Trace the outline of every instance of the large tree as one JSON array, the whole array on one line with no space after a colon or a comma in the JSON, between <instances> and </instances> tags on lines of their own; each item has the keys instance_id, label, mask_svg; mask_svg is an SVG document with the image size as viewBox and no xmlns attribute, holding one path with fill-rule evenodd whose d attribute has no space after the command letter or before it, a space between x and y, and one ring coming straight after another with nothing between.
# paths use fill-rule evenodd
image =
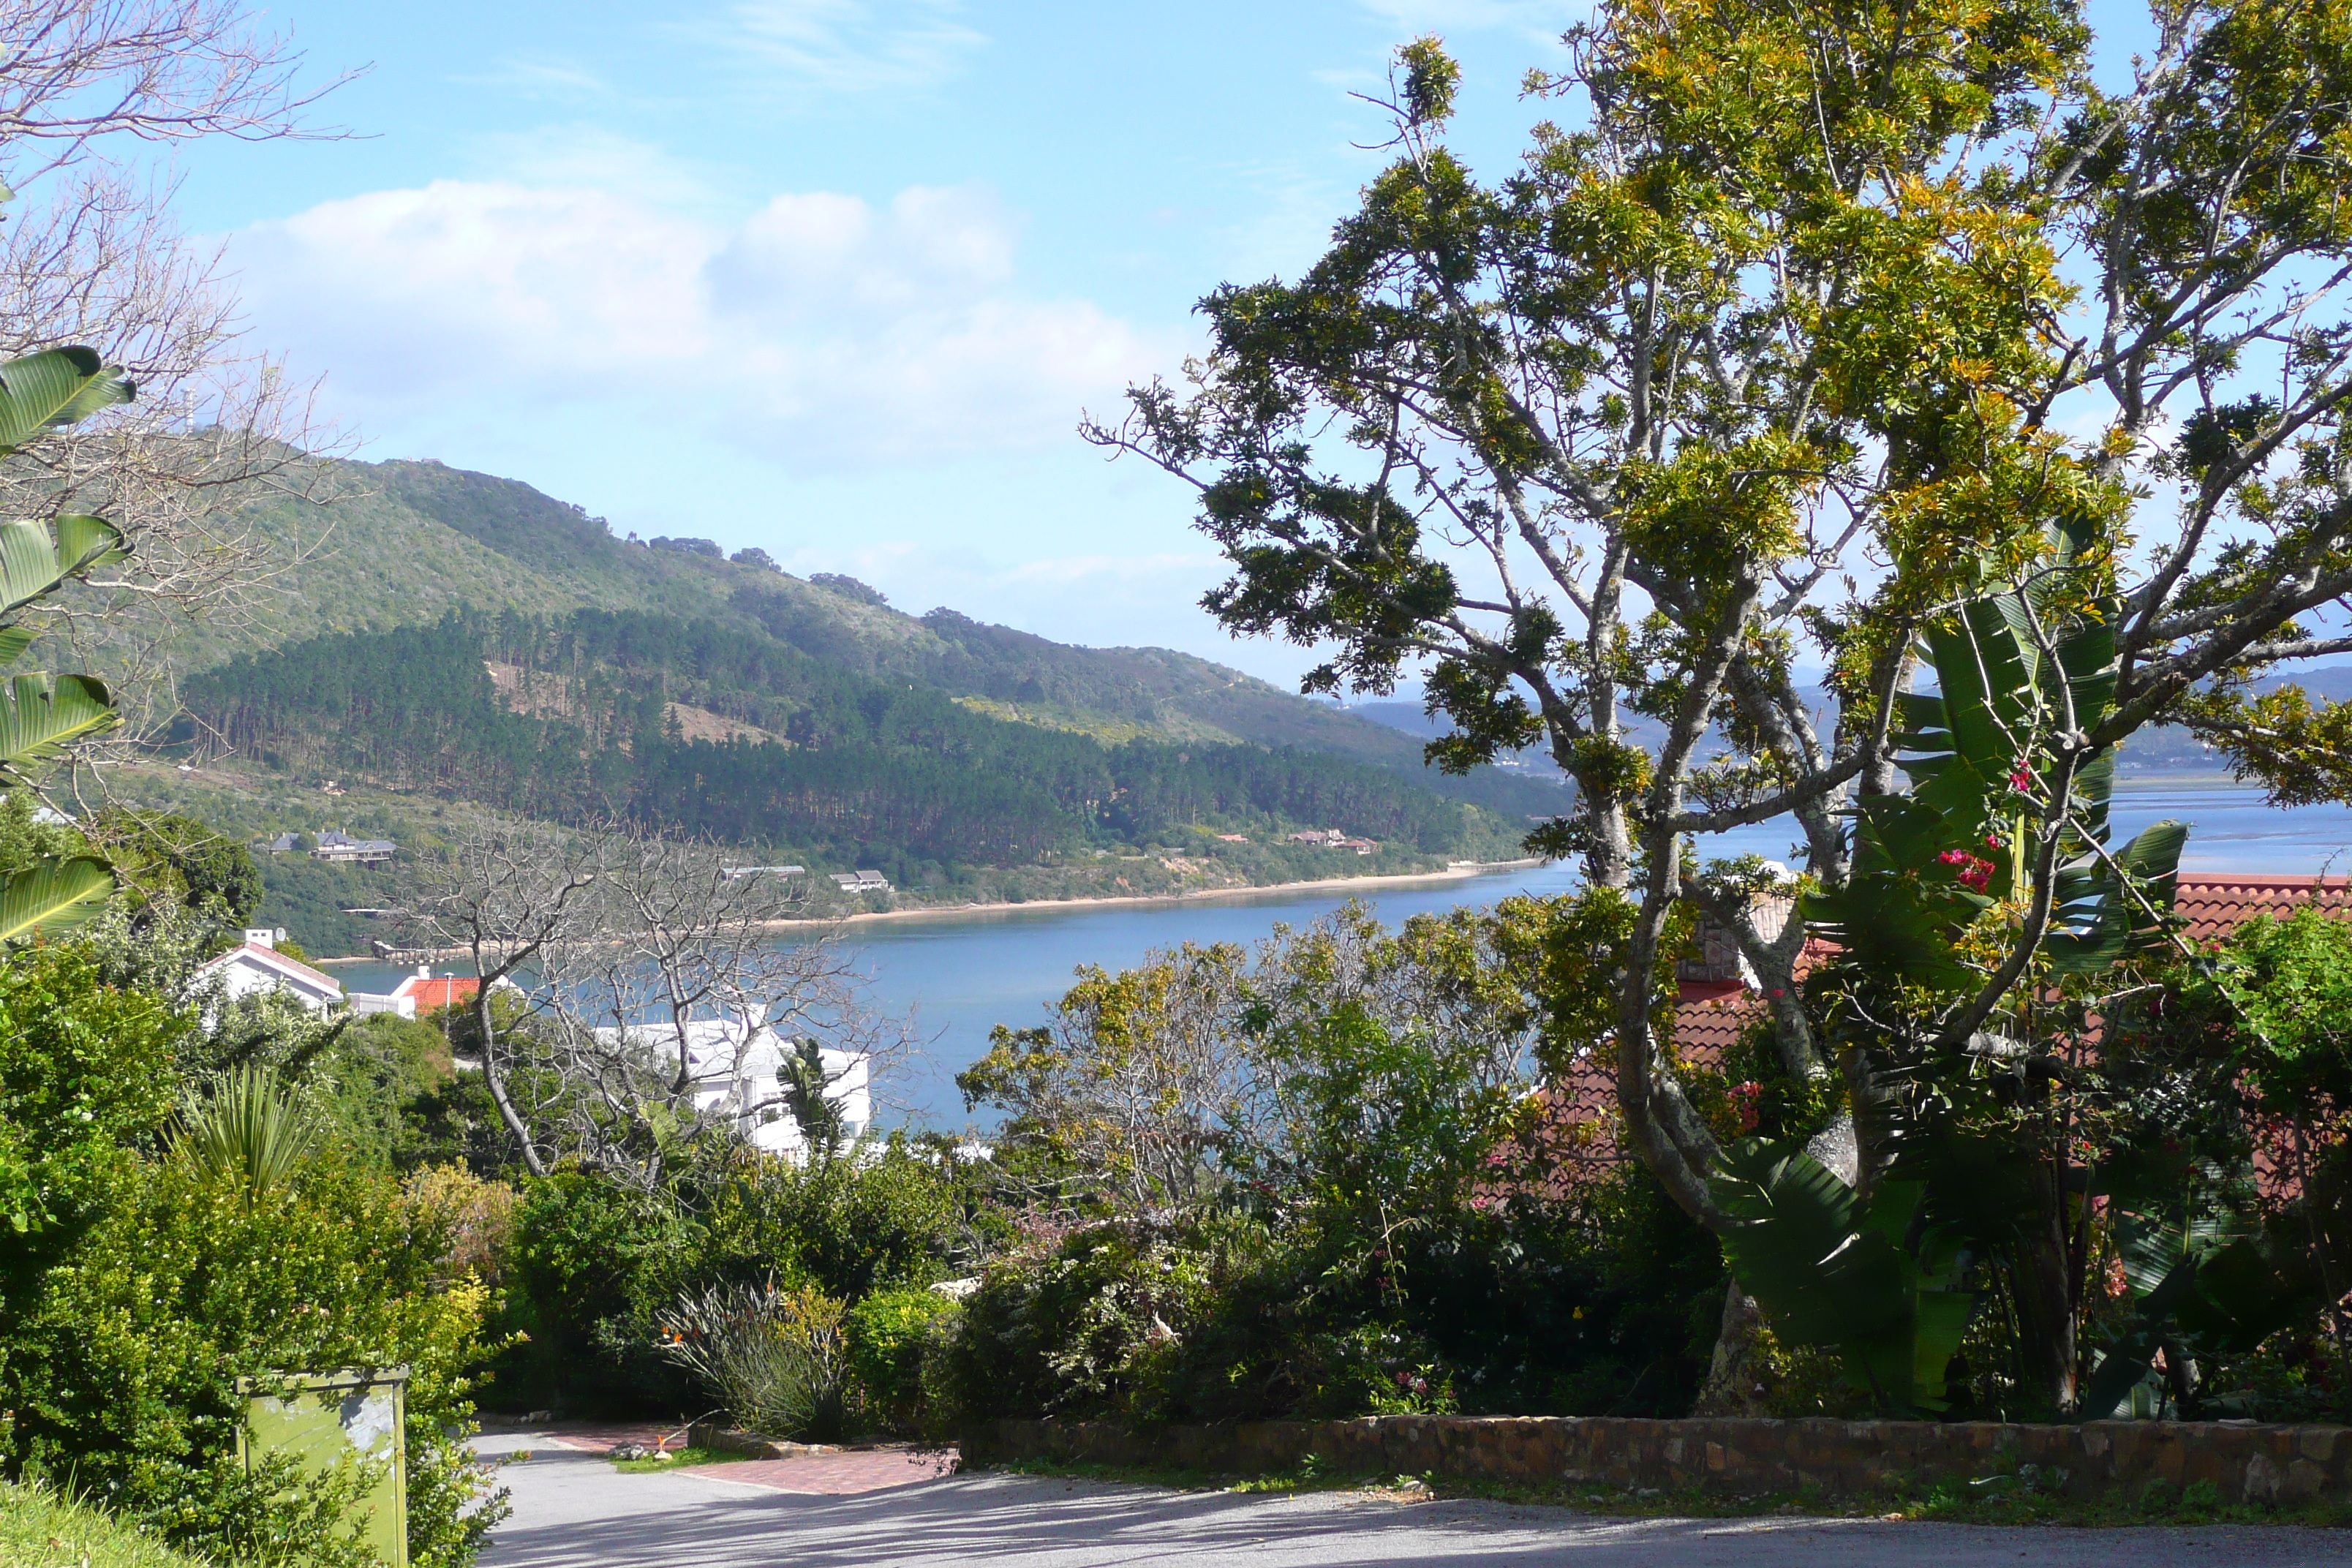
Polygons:
<instances>
[{"instance_id":1,"label":"large tree","mask_svg":"<svg viewBox=\"0 0 2352 1568\"><path fill-rule=\"evenodd\" d=\"M1087 428L1198 486L1202 521L1235 569L1207 602L1229 627L1330 649L1309 688L1383 690L1415 672L1454 733L1431 749L1449 767L1540 742L1576 783L1575 811L1536 836L1631 907L1612 1026L1631 1143L1680 1204L1721 1230L1720 1148L1675 1076L1649 977L1678 900L1705 902L1740 933L1789 1075L1872 1094L1871 1047L1826 1037L1797 973L1809 920L1759 925L1757 867L1707 857L1716 835L1790 816L1820 911L1864 875L1935 876L1937 867L1874 867L1851 817L1895 795L1923 649L2006 638L2007 672L2032 688L1986 698L2014 763L1977 802L2002 843L1951 845L1940 873L1985 903L1950 971L1876 1025L1924 1060L2002 1038L2048 973L2048 948L2143 894L2113 865L2100 916L2076 903L2115 743L2150 722L2185 723L2300 799L2345 792L2338 710L2250 688L2264 670L2352 648L2327 628L2352 581L2352 329L2337 289L2352 273L2352 10L2326 0L2163 0L2144 57L2109 61L2069 0L1612 0L1567 37L1570 67L1528 88L1570 106L1504 178L1482 181L1444 142L1458 73L1435 39L1401 49L1393 81L1397 153L1303 279L1221 288L1202 303L1212 344L1181 384L1136 387L1124 419ZM1849 1178L1867 1186L1886 1157L1865 1128ZM2043 1392L2068 1405L2071 1371L2053 1366Z\"/></svg>"}]
</instances>

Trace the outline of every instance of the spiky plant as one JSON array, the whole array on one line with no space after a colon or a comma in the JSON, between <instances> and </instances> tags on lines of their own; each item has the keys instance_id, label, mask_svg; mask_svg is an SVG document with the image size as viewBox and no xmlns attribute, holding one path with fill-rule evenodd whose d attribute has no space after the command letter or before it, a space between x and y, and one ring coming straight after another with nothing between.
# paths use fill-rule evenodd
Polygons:
<instances>
[{"instance_id":1,"label":"spiky plant","mask_svg":"<svg viewBox=\"0 0 2352 1568\"><path fill-rule=\"evenodd\" d=\"M321 1130L295 1092L267 1069L248 1065L229 1071L208 1093L184 1109L172 1145L172 1154L205 1178L238 1186L249 1205L289 1184L319 1155Z\"/></svg>"}]
</instances>

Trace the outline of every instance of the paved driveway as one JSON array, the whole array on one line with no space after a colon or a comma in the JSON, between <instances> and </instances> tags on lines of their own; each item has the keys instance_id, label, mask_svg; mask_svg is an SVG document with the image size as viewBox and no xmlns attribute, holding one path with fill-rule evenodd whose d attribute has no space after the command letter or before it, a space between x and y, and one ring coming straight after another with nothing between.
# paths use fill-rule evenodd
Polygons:
<instances>
[{"instance_id":1,"label":"paved driveway","mask_svg":"<svg viewBox=\"0 0 2352 1568\"><path fill-rule=\"evenodd\" d=\"M516 1506L483 1560L487 1568L926 1568L998 1563L1009 1568L1197 1568L1209 1564L1323 1568L1371 1563L1481 1568L1859 1568L1914 1563L1937 1568L2071 1568L2099 1563L2128 1568L2352 1566L2352 1533L2229 1528L2097 1531L1793 1520L1633 1521L1475 1501L1409 1503L1345 1493L1289 1498L1201 1493L987 1475L919 1479L844 1496L721 1479L734 1465L624 1477L600 1456L514 1436L481 1441L485 1455L530 1447L533 1458L503 1470Z\"/></svg>"}]
</instances>

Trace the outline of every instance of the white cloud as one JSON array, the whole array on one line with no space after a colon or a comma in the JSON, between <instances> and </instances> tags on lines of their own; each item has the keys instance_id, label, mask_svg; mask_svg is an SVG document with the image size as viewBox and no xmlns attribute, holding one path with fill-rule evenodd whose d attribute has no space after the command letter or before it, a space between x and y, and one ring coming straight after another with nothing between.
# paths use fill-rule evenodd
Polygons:
<instances>
[{"instance_id":1,"label":"white cloud","mask_svg":"<svg viewBox=\"0 0 2352 1568\"><path fill-rule=\"evenodd\" d=\"M724 24L715 29L696 29L721 47L721 58L805 89L830 94L920 89L950 79L988 39L955 18L961 7L950 0L742 0L729 9Z\"/></svg>"},{"instance_id":2,"label":"white cloud","mask_svg":"<svg viewBox=\"0 0 2352 1568\"><path fill-rule=\"evenodd\" d=\"M1179 355L1082 300L1035 300L1018 286L1015 220L983 189L911 187L880 208L852 195L783 194L738 223L708 222L630 195L503 181L442 181L328 203L233 236L232 253L259 340L291 353L298 368L325 372L337 413L376 424L470 405L486 411L579 406L583 416L718 428L734 441L803 471L1019 450L1067 440L1081 406L1109 404L1123 385Z\"/></svg>"},{"instance_id":3,"label":"white cloud","mask_svg":"<svg viewBox=\"0 0 2352 1568\"><path fill-rule=\"evenodd\" d=\"M559 58L513 58L488 72L453 75L449 79L462 85L488 88L520 97L569 100L611 97L612 88L592 69L573 60Z\"/></svg>"}]
</instances>

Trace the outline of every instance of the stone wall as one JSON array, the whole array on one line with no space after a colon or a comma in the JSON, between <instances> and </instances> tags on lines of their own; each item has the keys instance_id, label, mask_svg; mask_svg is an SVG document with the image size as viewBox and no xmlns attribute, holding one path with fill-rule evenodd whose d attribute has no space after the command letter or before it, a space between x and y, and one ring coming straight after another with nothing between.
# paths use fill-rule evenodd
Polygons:
<instances>
[{"instance_id":1,"label":"stone wall","mask_svg":"<svg viewBox=\"0 0 2352 1568\"><path fill-rule=\"evenodd\" d=\"M1837 1497L1879 1492L1896 1481L1918 1489L2035 1468L2037 1482L2078 1497L2137 1496L2155 1479L2183 1487L2210 1480L2226 1501L2296 1501L2352 1497L2352 1427L2223 1423L2103 1422L2062 1426L1831 1420L1395 1416L1327 1423L1278 1422L1132 1432L1106 1425L1003 1420L967 1437L962 1451L971 1462L1028 1458L1250 1474L1293 1470L1312 1456L1327 1469L1342 1473L1422 1474L1528 1484L1600 1483L1620 1488L1706 1489L1744 1496L1813 1489Z\"/></svg>"}]
</instances>

